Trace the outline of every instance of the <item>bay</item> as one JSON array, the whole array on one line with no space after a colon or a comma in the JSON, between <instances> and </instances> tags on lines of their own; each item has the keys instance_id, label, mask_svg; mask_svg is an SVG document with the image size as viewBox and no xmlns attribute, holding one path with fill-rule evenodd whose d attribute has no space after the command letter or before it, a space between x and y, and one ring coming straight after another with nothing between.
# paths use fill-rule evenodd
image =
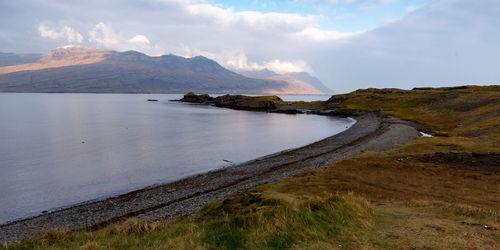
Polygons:
<instances>
[{"instance_id":1,"label":"bay","mask_svg":"<svg viewBox=\"0 0 500 250\"><path fill-rule=\"evenodd\" d=\"M0 223L38 214L44 210L51 210L90 200L103 198L152 185L170 182L185 177L236 164L284 150L302 146L343 131L356 122L351 119L311 115L293 115L240 111L193 104L186 104L167 101L173 99L179 99L183 95L155 94L58 94L0 93ZM292 96L287 99L314 98L310 96ZM147 99L158 99L158 102L148 102Z\"/></svg>"}]
</instances>

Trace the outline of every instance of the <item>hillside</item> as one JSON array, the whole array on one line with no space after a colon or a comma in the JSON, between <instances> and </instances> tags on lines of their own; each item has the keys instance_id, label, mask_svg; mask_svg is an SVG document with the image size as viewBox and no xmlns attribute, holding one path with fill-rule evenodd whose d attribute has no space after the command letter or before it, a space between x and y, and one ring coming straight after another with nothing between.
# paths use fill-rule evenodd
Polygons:
<instances>
[{"instance_id":1,"label":"hillside","mask_svg":"<svg viewBox=\"0 0 500 250\"><path fill-rule=\"evenodd\" d=\"M49 54L38 59L34 57L28 57L24 60L14 54L7 56L0 57L0 65L9 65L0 67L0 92L80 92L103 93L184 93L190 91L216 93L271 93L276 94L285 93L292 94L315 93L312 86L304 87L298 87L295 83L280 79L257 79L246 77L223 68L217 62L201 56L190 58L185 58L173 55L165 55L157 57L151 57L135 51L122 52L77 46L66 46L52 50Z\"/></svg>"}]
</instances>

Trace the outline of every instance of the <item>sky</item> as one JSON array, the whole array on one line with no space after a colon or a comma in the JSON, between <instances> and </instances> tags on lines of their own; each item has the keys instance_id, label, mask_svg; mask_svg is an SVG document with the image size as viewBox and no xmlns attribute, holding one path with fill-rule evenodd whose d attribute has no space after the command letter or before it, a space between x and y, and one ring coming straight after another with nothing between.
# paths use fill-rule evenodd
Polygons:
<instances>
[{"instance_id":1,"label":"sky","mask_svg":"<svg viewBox=\"0 0 500 250\"><path fill-rule=\"evenodd\" d=\"M281 73L305 71L317 77L326 85L339 94L362 88L377 87L394 87L408 89L425 86L451 86L467 84L499 84L500 74L498 63L500 56L500 1L496 0L244 0L237 1L207 0L70 0L66 1L48 0L0 0L0 52L33 53L47 53L52 49L70 44L111 49L121 51L136 50L152 56L171 54L187 57L202 55L215 60L223 66L236 71L268 69Z\"/></svg>"}]
</instances>

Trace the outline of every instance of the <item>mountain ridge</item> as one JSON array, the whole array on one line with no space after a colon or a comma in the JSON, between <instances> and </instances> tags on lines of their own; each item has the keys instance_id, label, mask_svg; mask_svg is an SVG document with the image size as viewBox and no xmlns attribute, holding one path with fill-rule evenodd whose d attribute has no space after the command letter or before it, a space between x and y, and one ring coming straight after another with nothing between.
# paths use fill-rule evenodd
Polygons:
<instances>
[{"instance_id":1,"label":"mountain ridge","mask_svg":"<svg viewBox=\"0 0 500 250\"><path fill-rule=\"evenodd\" d=\"M209 93L277 94L282 93L308 94L317 92L308 92L303 88L299 88L292 83L279 79L255 79L230 71L211 59L201 56L186 58L170 54L152 57L134 50L122 52L78 46L67 46L57 48L34 62L0 67L0 92L57 92L98 93L185 93L191 91Z\"/></svg>"}]
</instances>

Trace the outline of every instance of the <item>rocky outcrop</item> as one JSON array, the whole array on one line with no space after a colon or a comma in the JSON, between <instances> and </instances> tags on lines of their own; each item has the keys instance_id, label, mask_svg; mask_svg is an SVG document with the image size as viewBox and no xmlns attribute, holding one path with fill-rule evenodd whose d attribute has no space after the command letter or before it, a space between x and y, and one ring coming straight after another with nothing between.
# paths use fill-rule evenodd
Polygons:
<instances>
[{"instance_id":1,"label":"rocky outcrop","mask_svg":"<svg viewBox=\"0 0 500 250\"><path fill-rule=\"evenodd\" d=\"M254 97L239 95L223 95L225 96L220 96L216 98L215 102L215 106L219 107L223 107L242 110L257 110L268 111L272 110L277 109L276 102L283 102L282 99L276 96L262 96Z\"/></svg>"},{"instance_id":2,"label":"rocky outcrop","mask_svg":"<svg viewBox=\"0 0 500 250\"><path fill-rule=\"evenodd\" d=\"M327 103L341 103L349 99L349 94L341 94L337 95L334 95L330 97L327 101Z\"/></svg>"},{"instance_id":3,"label":"rocky outcrop","mask_svg":"<svg viewBox=\"0 0 500 250\"><path fill-rule=\"evenodd\" d=\"M350 109L336 107L327 105L330 101L325 102L326 105L305 105L302 103L286 102L277 96L255 96L233 95L225 95L216 97L212 97L206 94L198 95L192 92L188 92L181 100L171 100L181 102L205 104L210 105L238 110L259 111L263 111L272 113L293 114L312 114L343 117L348 117L362 115L364 112L357 111ZM339 95L338 96L334 96L330 99L340 96L344 95Z\"/></svg>"},{"instance_id":4,"label":"rocky outcrop","mask_svg":"<svg viewBox=\"0 0 500 250\"><path fill-rule=\"evenodd\" d=\"M211 104L218 107L222 107L240 110L263 111L271 111L277 109L277 103L283 103L282 99L276 96L257 96L229 95L220 96L215 98L208 95L207 94L197 95L192 92L188 92L182 99L173 101L187 102L190 103Z\"/></svg>"},{"instance_id":5,"label":"rocky outcrop","mask_svg":"<svg viewBox=\"0 0 500 250\"><path fill-rule=\"evenodd\" d=\"M188 92L182 99L178 100L181 102L198 103L211 103L215 101L215 98L211 97L207 94L197 95L195 93L191 92Z\"/></svg>"}]
</instances>

